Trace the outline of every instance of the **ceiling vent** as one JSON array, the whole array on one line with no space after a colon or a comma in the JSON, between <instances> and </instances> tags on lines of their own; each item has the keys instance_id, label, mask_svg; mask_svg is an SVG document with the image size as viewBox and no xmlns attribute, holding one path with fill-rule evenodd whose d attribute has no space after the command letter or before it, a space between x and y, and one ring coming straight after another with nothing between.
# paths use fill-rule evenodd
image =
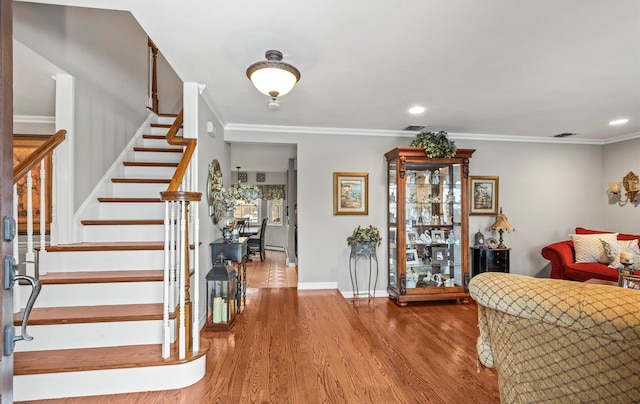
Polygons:
<instances>
[{"instance_id":1,"label":"ceiling vent","mask_svg":"<svg viewBox=\"0 0 640 404\"><path fill-rule=\"evenodd\" d=\"M402 130L407 131L421 131L425 129L426 127L427 126L415 125L409 125Z\"/></svg>"},{"instance_id":2,"label":"ceiling vent","mask_svg":"<svg viewBox=\"0 0 640 404\"><path fill-rule=\"evenodd\" d=\"M576 133L564 132L566 133L562 133L554 135L555 138L562 138L572 136L574 136L578 134Z\"/></svg>"}]
</instances>

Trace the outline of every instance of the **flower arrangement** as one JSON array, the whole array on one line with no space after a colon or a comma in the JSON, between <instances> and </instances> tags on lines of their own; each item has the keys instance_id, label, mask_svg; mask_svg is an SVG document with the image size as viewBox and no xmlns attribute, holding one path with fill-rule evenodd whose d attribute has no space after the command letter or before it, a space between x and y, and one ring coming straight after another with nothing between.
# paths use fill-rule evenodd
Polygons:
<instances>
[{"instance_id":1,"label":"flower arrangement","mask_svg":"<svg viewBox=\"0 0 640 404\"><path fill-rule=\"evenodd\" d=\"M212 200L217 212L221 213L229 210L233 210L237 205L239 201L248 201L261 198L261 193L259 188L255 185L241 184L232 186L228 188L224 188L222 184L222 176L217 173L212 173L211 192ZM212 165L208 169L213 170Z\"/></svg>"},{"instance_id":2,"label":"flower arrangement","mask_svg":"<svg viewBox=\"0 0 640 404\"><path fill-rule=\"evenodd\" d=\"M411 146L416 147L422 147L429 158L441 157L448 158L455 156L456 152L456 147L455 142L447 138L447 132L443 131L437 132L429 132L425 131L418 134L416 139L411 142Z\"/></svg>"},{"instance_id":3,"label":"flower arrangement","mask_svg":"<svg viewBox=\"0 0 640 404\"><path fill-rule=\"evenodd\" d=\"M353 233L347 238L347 244L352 247L355 243L374 242L378 247L381 243L382 238L378 229L371 225L364 228L360 226L354 229Z\"/></svg>"}]
</instances>

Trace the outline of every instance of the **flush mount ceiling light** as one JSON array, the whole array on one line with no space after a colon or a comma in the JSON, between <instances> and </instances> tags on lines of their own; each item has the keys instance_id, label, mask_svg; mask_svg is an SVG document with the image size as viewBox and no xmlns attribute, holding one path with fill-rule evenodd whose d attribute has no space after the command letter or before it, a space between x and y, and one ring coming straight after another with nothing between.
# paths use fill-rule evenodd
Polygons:
<instances>
[{"instance_id":1,"label":"flush mount ceiling light","mask_svg":"<svg viewBox=\"0 0 640 404\"><path fill-rule=\"evenodd\" d=\"M609 125L615 126L616 125L620 125L628 123L629 120L625 118L621 119L619 119L613 120L609 122Z\"/></svg>"},{"instance_id":2,"label":"flush mount ceiling light","mask_svg":"<svg viewBox=\"0 0 640 404\"><path fill-rule=\"evenodd\" d=\"M265 53L266 61L256 62L247 68L246 75L252 82L258 91L272 98L268 105L270 109L279 109L279 104L277 97L288 94L300 78L300 71L295 67L282 61L283 55L279 50L269 50Z\"/></svg>"},{"instance_id":3,"label":"flush mount ceiling light","mask_svg":"<svg viewBox=\"0 0 640 404\"><path fill-rule=\"evenodd\" d=\"M425 112L426 108L422 106L414 106L409 109L409 113L412 114L421 114Z\"/></svg>"}]
</instances>

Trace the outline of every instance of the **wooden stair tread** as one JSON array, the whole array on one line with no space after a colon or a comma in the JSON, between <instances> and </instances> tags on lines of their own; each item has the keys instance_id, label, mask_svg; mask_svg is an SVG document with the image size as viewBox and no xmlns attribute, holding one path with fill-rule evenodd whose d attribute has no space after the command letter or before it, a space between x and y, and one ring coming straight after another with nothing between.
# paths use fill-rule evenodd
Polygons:
<instances>
[{"instance_id":1,"label":"wooden stair tread","mask_svg":"<svg viewBox=\"0 0 640 404\"><path fill-rule=\"evenodd\" d=\"M150 167L177 167L179 163L167 162L142 162L130 161L126 161L122 163L125 166L129 166Z\"/></svg>"},{"instance_id":2,"label":"wooden stair tread","mask_svg":"<svg viewBox=\"0 0 640 404\"><path fill-rule=\"evenodd\" d=\"M152 139L161 140L166 139L166 135L145 134L142 135L143 139Z\"/></svg>"},{"instance_id":3,"label":"wooden stair tread","mask_svg":"<svg viewBox=\"0 0 640 404\"><path fill-rule=\"evenodd\" d=\"M113 178L110 180L114 183L140 183L163 184L167 184L171 182L171 179L166 179L144 178Z\"/></svg>"},{"instance_id":4,"label":"wooden stair tread","mask_svg":"<svg viewBox=\"0 0 640 404\"><path fill-rule=\"evenodd\" d=\"M90 219L86 220L82 220L81 223L84 225L147 225L163 225L164 221L160 219L147 219L143 220L133 219L113 219L109 220L103 219Z\"/></svg>"},{"instance_id":5,"label":"wooden stair tread","mask_svg":"<svg viewBox=\"0 0 640 404\"><path fill-rule=\"evenodd\" d=\"M15 352L14 357L14 375L44 374L49 373L130 368L170 365L185 363L195 360L205 355L210 346L207 339L201 338L199 352L195 354L190 354L183 360L178 359L176 344L172 344L170 357L166 359L161 358L161 344L135 345L112 347L53 350L25 352Z\"/></svg>"},{"instance_id":6,"label":"wooden stair tread","mask_svg":"<svg viewBox=\"0 0 640 404\"><path fill-rule=\"evenodd\" d=\"M169 128L173 125L171 124L165 124L155 123L151 123L150 125L151 127L164 128Z\"/></svg>"},{"instance_id":7,"label":"wooden stair tread","mask_svg":"<svg viewBox=\"0 0 640 404\"><path fill-rule=\"evenodd\" d=\"M80 323L96 323L130 321L163 320L163 306L160 302L156 304L143 304L109 305L81 306L33 308L28 321L28 325L82 324ZM25 311L22 310L14 314L14 325L20 325Z\"/></svg>"},{"instance_id":8,"label":"wooden stair tread","mask_svg":"<svg viewBox=\"0 0 640 404\"><path fill-rule=\"evenodd\" d=\"M135 198L113 197L101 197L97 198L99 202L110 203L149 203L162 202L160 198Z\"/></svg>"},{"instance_id":9,"label":"wooden stair tread","mask_svg":"<svg viewBox=\"0 0 640 404\"><path fill-rule=\"evenodd\" d=\"M181 153L183 152L182 148L157 147L153 148L149 147L134 147L134 151L137 152L158 152L163 153L161 152L172 153Z\"/></svg>"},{"instance_id":10,"label":"wooden stair tread","mask_svg":"<svg viewBox=\"0 0 640 404\"><path fill-rule=\"evenodd\" d=\"M48 245L46 247L46 252L75 251L115 251L138 250L164 250L164 241L136 241L134 242L86 242L74 244L52 246Z\"/></svg>"},{"instance_id":11,"label":"wooden stair tread","mask_svg":"<svg viewBox=\"0 0 640 404\"><path fill-rule=\"evenodd\" d=\"M40 275L39 278L44 285L51 284L76 284L99 283L126 282L136 282L163 281L163 270L115 270L113 271L88 271L66 272L50 272L45 275Z\"/></svg>"}]
</instances>

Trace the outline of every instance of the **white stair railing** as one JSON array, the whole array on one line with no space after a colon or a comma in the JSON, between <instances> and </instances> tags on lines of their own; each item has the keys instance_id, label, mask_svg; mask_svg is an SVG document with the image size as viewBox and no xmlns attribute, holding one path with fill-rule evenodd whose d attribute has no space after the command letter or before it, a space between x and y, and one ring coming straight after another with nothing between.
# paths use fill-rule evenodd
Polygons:
<instances>
[{"instance_id":1,"label":"white stair railing","mask_svg":"<svg viewBox=\"0 0 640 404\"><path fill-rule=\"evenodd\" d=\"M190 212L190 206L197 213L197 205L190 202L200 202L201 193L191 191L197 188L191 179L194 166L191 161L197 143L196 139L187 139L177 136L182 124L183 113L181 110L168 132L166 138L169 144L183 146L183 155L174 175L166 191L159 193L165 204L164 280L163 291L164 298L163 317L163 337L162 356L167 359L170 355L170 343L172 335L170 317L175 312L177 323L177 348L179 360L199 351L199 269L197 263L199 252L197 232L198 223L194 219L194 212ZM191 252L190 236L194 239L192 252L196 266L191 266ZM192 290L194 299L190 298Z\"/></svg>"}]
</instances>

